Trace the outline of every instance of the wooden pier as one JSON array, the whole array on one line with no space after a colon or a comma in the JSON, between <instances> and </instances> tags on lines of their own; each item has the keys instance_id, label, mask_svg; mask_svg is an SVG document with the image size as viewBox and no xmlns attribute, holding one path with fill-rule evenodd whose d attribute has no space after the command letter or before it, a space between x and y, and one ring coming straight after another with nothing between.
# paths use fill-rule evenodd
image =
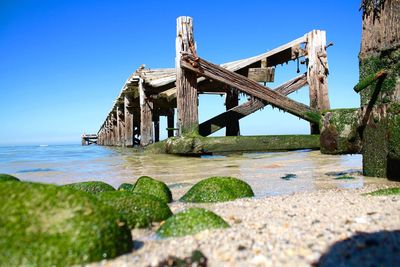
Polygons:
<instances>
[{"instance_id":1,"label":"wooden pier","mask_svg":"<svg viewBox=\"0 0 400 267\"><path fill-rule=\"evenodd\" d=\"M97 144L98 136L97 134L83 134L81 138L82 138L82 143L83 147L85 145Z\"/></svg>"},{"instance_id":2,"label":"wooden pier","mask_svg":"<svg viewBox=\"0 0 400 267\"><path fill-rule=\"evenodd\" d=\"M328 73L326 33L320 30L314 30L286 44L259 55L244 59L219 65L210 62L197 54L193 31L193 20L189 17L178 17L177 22L176 51L176 63L175 68L156 69L149 69L142 65L127 79L107 116L97 133L99 145L132 147L137 146L145 147L160 140L160 116L166 116L168 124L167 129L168 137L196 135L207 136L222 128L226 128L226 136L240 136L239 120L268 105L278 108L293 115L310 122L311 134L319 134L320 111L330 108L328 93ZM226 112L219 114L209 120L199 123L198 116L198 94L218 94L225 95ZM265 85L274 80L275 66L294 60L307 65L307 72L301 74L273 89ZM297 90L308 85L309 89L310 104L306 105L290 99L288 95ZM248 102L238 105L239 94L244 94L248 96ZM175 122L175 113L177 118Z\"/></svg>"}]
</instances>

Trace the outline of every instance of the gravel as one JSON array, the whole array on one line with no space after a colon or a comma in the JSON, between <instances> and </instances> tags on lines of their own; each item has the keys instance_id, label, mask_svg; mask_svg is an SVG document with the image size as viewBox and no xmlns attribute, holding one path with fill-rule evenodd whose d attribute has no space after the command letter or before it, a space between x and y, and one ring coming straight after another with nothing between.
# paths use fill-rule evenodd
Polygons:
<instances>
[{"instance_id":1,"label":"gravel","mask_svg":"<svg viewBox=\"0 0 400 267\"><path fill-rule=\"evenodd\" d=\"M382 265L391 266L400 266L400 208L400 196L366 196L361 194L381 188L400 186L394 182L383 185L370 184L361 189L343 189L321 190L305 193L295 193L290 195L236 200L230 202L211 204L188 204L176 202L170 204L171 210L175 213L185 208L194 206L209 209L224 218L232 226L224 230L204 231L192 236L159 240L154 233L158 226L154 225L152 229L136 230L132 231L135 247L135 251L115 259L92 264L90 266L155 266L169 256L188 257L196 249L202 251L208 260L208 266L334 266L358 263L364 266Z\"/></svg>"}]
</instances>

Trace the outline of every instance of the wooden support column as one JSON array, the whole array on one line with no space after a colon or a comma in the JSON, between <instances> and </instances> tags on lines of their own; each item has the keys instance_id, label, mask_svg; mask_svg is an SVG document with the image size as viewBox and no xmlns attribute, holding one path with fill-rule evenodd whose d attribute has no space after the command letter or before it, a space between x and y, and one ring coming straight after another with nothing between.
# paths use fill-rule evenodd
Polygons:
<instances>
[{"instance_id":1,"label":"wooden support column","mask_svg":"<svg viewBox=\"0 0 400 267\"><path fill-rule=\"evenodd\" d=\"M175 113L173 108L171 109L170 109L168 114L167 117L167 123L168 133L168 137L173 137L174 135L174 117Z\"/></svg>"},{"instance_id":2,"label":"wooden support column","mask_svg":"<svg viewBox=\"0 0 400 267\"><path fill-rule=\"evenodd\" d=\"M146 98L145 90L145 86L144 81L140 78L139 84L139 88L140 108L140 145L142 146L146 146L153 143L153 132L152 117L153 103L147 96Z\"/></svg>"},{"instance_id":3,"label":"wooden support column","mask_svg":"<svg viewBox=\"0 0 400 267\"><path fill-rule=\"evenodd\" d=\"M314 30L307 34L307 44L306 46L308 58L308 65L307 78L309 86L310 107L318 111L326 110L330 109L330 105L328 93L328 79L327 79L329 72L327 59L326 44L326 31ZM310 124L311 130L311 134L319 134L319 125L312 123Z\"/></svg>"},{"instance_id":4,"label":"wooden support column","mask_svg":"<svg viewBox=\"0 0 400 267\"><path fill-rule=\"evenodd\" d=\"M187 69L181 69L181 57L185 54L189 54L197 58L195 44L193 36L193 22L191 17L182 16L177 18L176 56L176 77L177 99L178 121L179 134L182 135L194 133L198 133L198 106L197 83L197 74Z\"/></svg>"},{"instance_id":5,"label":"wooden support column","mask_svg":"<svg viewBox=\"0 0 400 267\"><path fill-rule=\"evenodd\" d=\"M118 145L121 146L125 146L125 130L124 111L124 103L119 103L117 106L117 119L118 137Z\"/></svg>"},{"instance_id":6,"label":"wooden support column","mask_svg":"<svg viewBox=\"0 0 400 267\"><path fill-rule=\"evenodd\" d=\"M106 136L105 145L108 146L110 145L111 132L110 129L110 121L109 117L107 117L106 122Z\"/></svg>"},{"instance_id":7,"label":"wooden support column","mask_svg":"<svg viewBox=\"0 0 400 267\"><path fill-rule=\"evenodd\" d=\"M124 96L124 121L125 125L124 130L124 142L126 147L133 147L134 143L133 142L133 103L132 98L126 94Z\"/></svg>"},{"instance_id":8,"label":"wooden support column","mask_svg":"<svg viewBox=\"0 0 400 267\"><path fill-rule=\"evenodd\" d=\"M153 113L154 130L154 142L159 142L160 140L160 118L159 114L155 113Z\"/></svg>"},{"instance_id":9,"label":"wooden support column","mask_svg":"<svg viewBox=\"0 0 400 267\"><path fill-rule=\"evenodd\" d=\"M227 111L228 111L233 108L238 106L239 102L239 97L238 93L235 89L231 88L232 89L227 91L225 102L226 110ZM239 119L234 117L233 117L227 122L226 129L226 136L239 136L240 134L240 130Z\"/></svg>"}]
</instances>

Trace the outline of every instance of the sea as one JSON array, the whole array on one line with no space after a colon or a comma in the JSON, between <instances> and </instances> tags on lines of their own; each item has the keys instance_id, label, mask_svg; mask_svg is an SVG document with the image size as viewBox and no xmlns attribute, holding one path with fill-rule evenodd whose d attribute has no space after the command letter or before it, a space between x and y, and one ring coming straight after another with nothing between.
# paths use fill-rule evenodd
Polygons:
<instances>
[{"instance_id":1,"label":"sea","mask_svg":"<svg viewBox=\"0 0 400 267\"><path fill-rule=\"evenodd\" d=\"M94 145L87 146L75 145L37 145L33 146L0 146L0 172L14 175L22 180L35 182L56 184L60 185L84 181L103 181L117 188L122 183L134 183L138 177L146 175L163 181L172 188L190 186L202 179L213 176L232 176L243 180L251 185L257 197L290 194L296 192L303 192L334 188L342 188L353 189L362 187L366 184L380 182L384 179L370 178L362 176L362 155L323 155L319 151L305 150L282 152L248 153L225 154L199 157L187 157L159 154L150 154L127 148L113 148Z\"/></svg>"}]
</instances>

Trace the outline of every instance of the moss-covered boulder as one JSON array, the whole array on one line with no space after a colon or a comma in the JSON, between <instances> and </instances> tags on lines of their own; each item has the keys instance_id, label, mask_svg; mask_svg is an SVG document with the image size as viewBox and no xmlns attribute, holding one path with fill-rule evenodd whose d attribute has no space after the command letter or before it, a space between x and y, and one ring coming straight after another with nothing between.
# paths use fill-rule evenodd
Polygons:
<instances>
[{"instance_id":1,"label":"moss-covered boulder","mask_svg":"<svg viewBox=\"0 0 400 267\"><path fill-rule=\"evenodd\" d=\"M122 183L118 188L119 191L132 191L134 187L134 184L126 183Z\"/></svg>"},{"instance_id":2,"label":"moss-covered boulder","mask_svg":"<svg viewBox=\"0 0 400 267\"><path fill-rule=\"evenodd\" d=\"M108 184L101 181L90 181L86 182L81 182L64 185L64 187L72 188L78 190L86 192L92 194L97 194L102 192L115 191L115 188Z\"/></svg>"},{"instance_id":3,"label":"moss-covered boulder","mask_svg":"<svg viewBox=\"0 0 400 267\"><path fill-rule=\"evenodd\" d=\"M236 178L232 177L210 177L195 184L185 195L181 197L180 201L187 202L218 202L229 201L234 200L238 198L253 197L254 194L250 186L245 182Z\"/></svg>"},{"instance_id":4,"label":"moss-covered boulder","mask_svg":"<svg viewBox=\"0 0 400 267\"><path fill-rule=\"evenodd\" d=\"M170 203L172 200L172 195L170 190L166 184L160 181L159 181L147 176L143 176L139 178L138 178L137 182L136 182L132 191L134 192L141 193L149 194L154 196L158 198L167 203Z\"/></svg>"},{"instance_id":5,"label":"moss-covered boulder","mask_svg":"<svg viewBox=\"0 0 400 267\"><path fill-rule=\"evenodd\" d=\"M141 228L149 226L151 222L159 222L165 220L172 215L172 213L167 204L159 199L151 195L139 193L135 193L128 191L115 191L111 192L104 192L97 195L99 200L117 210L127 222L130 228Z\"/></svg>"},{"instance_id":6,"label":"moss-covered boulder","mask_svg":"<svg viewBox=\"0 0 400 267\"><path fill-rule=\"evenodd\" d=\"M0 174L0 182L11 181L20 181L17 177L7 174Z\"/></svg>"},{"instance_id":7,"label":"moss-covered boulder","mask_svg":"<svg viewBox=\"0 0 400 267\"><path fill-rule=\"evenodd\" d=\"M188 235L192 235L207 229L228 228L229 226L221 217L212 212L205 209L199 208L190 208L186 210L176 214L165 221L157 231L157 235L164 238L169 237L176 237Z\"/></svg>"},{"instance_id":8,"label":"moss-covered boulder","mask_svg":"<svg viewBox=\"0 0 400 267\"><path fill-rule=\"evenodd\" d=\"M86 263L114 257L130 251L132 247L132 237L126 223L116 211L100 202L92 196L69 188L32 183L1 182L0 187L0 266L61 266L80 265Z\"/></svg>"}]
</instances>

